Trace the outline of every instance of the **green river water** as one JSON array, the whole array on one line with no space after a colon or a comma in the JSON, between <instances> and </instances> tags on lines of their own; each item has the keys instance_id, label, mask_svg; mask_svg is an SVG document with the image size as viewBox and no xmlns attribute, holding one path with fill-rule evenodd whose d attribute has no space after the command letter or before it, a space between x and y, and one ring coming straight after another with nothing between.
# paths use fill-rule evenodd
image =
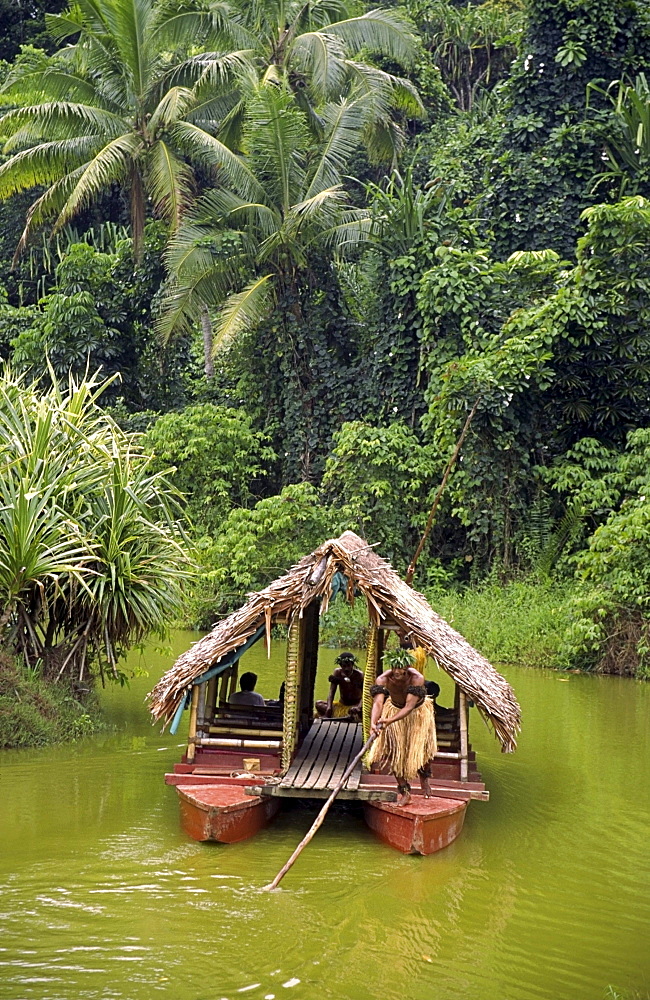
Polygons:
<instances>
[{"instance_id":1,"label":"green river water","mask_svg":"<svg viewBox=\"0 0 650 1000\"><path fill-rule=\"evenodd\" d=\"M503 667L523 706L524 727L517 753L506 757L473 711L470 732L492 800L471 803L462 836L445 851L427 858L404 856L378 843L355 811L337 807L275 894L261 893L306 831L316 812L299 805L280 814L271 826L249 842L225 847L190 842L179 828L176 792L162 781L180 755L187 722L175 738L151 727L143 701L145 692L195 636L177 632L171 653L147 652L144 662L150 677L139 677L128 689L107 691L102 699L113 731L68 747L0 753L0 997L4 1000L236 1000L241 997L299 1000L530 1000L601 1000L608 986L650 995L650 745L650 685L619 679ZM247 655L246 666L260 671L259 690L276 697L285 656L282 643L275 643L270 664L258 646ZM320 694L337 651L321 650ZM445 676L441 704L452 698Z\"/></svg>"}]
</instances>

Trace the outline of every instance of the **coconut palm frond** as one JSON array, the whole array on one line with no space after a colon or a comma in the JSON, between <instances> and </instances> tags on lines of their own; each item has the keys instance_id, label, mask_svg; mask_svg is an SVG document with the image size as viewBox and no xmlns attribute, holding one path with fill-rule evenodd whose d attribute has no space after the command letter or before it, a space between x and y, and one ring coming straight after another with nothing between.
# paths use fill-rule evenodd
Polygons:
<instances>
[{"instance_id":1,"label":"coconut palm frond","mask_svg":"<svg viewBox=\"0 0 650 1000\"><path fill-rule=\"evenodd\" d=\"M0 198L5 198L24 190L56 181L61 175L87 163L97 151L100 144L96 136L83 136L67 140L45 143L20 152L0 166Z\"/></svg>"},{"instance_id":2,"label":"coconut palm frond","mask_svg":"<svg viewBox=\"0 0 650 1000\"><path fill-rule=\"evenodd\" d=\"M343 91L347 75L347 69L345 63L345 48L342 40L335 35L320 31L304 32L296 38L291 49L290 59L293 69L306 75L310 82L315 98L337 96Z\"/></svg>"},{"instance_id":3,"label":"coconut palm frond","mask_svg":"<svg viewBox=\"0 0 650 1000\"><path fill-rule=\"evenodd\" d=\"M320 114L324 131L324 138L307 193L308 198L337 183L351 156L360 143L364 128L368 120L368 106L361 100L344 100L326 105Z\"/></svg>"},{"instance_id":4,"label":"coconut palm frond","mask_svg":"<svg viewBox=\"0 0 650 1000\"><path fill-rule=\"evenodd\" d=\"M195 101L193 90L185 87L175 86L165 93L151 115L149 122L149 127L152 132L162 129L181 118L193 105Z\"/></svg>"},{"instance_id":5,"label":"coconut palm frond","mask_svg":"<svg viewBox=\"0 0 650 1000\"><path fill-rule=\"evenodd\" d=\"M180 265L164 287L161 313L156 327L163 342L167 342L173 334L191 329L202 309L220 307L236 285L241 282L242 267L247 263L245 255L235 253L225 257L215 253L215 248L199 244L185 246L183 251L183 238L172 241L177 244L176 251ZM167 259L174 259L172 254Z\"/></svg>"},{"instance_id":6,"label":"coconut palm frond","mask_svg":"<svg viewBox=\"0 0 650 1000\"><path fill-rule=\"evenodd\" d=\"M95 199L104 190L111 184L125 179L131 168L132 161L140 152L139 138L128 132L109 143L87 164L62 209L55 224L54 231L58 230Z\"/></svg>"},{"instance_id":7,"label":"coconut palm frond","mask_svg":"<svg viewBox=\"0 0 650 1000\"><path fill-rule=\"evenodd\" d=\"M25 226L18 243L14 255L13 262L14 266L26 247L33 232L46 221L58 215L66 203L77 182L85 170L86 163L74 170L68 173L62 178L51 185L30 207L27 213Z\"/></svg>"},{"instance_id":8,"label":"coconut palm frond","mask_svg":"<svg viewBox=\"0 0 650 1000\"><path fill-rule=\"evenodd\" d=\"M356 17L332 23L327 26L327 32L337 35L357 52L364 49L383 55L403 65L410 65L417 52L417 39L410 22L398 10L378 8Z\"/></svg>"},{"instance_id":9,"label":"coconut palm frond","mask_svg":"<svg viewBox=\"0 0 650 1000\"><path fill-rule=\"evenodd\" d=\"M251 228L265 236L276 230L281 224L281 217L274 208L262 203L248 201L239 197L236 193L225 189L216 189L207 193L201 200L200 207L197 206L196 217L217 226L225 226L229 228L245 226Z\"/></svg>"},{"instance_id":10,"label":"coconut palm frond","mask_svg":"<svg viewBox=\"0 0 650 1000\"><path fill-rule=\"evenodd\" d=\"M240 332L260 324L267 316L271 306L272 298L271 274L267 274L250 282L242 291L230 295L221 310L215 328L215 350L222 350L229 346Z\"/></svg>"},{"instance_id":11,"label":"coconut palm frond","mask_svg":"<svg viewBox=\"0 0 650 1000\"><path fill-rule=\"evenodd\" d=\"M61 101L49 101L40 104L14 109L3 116L0 120L0 125L3 135L10 137L22 126L29 123L41 129L44 136L51 128L56 128L61 137L77 135L80 128L91 128L98 134L116 135L121 133L124 127L124 123L121 117L108 110L81 103ZM12 148L9 141L4 148L8 151Z\"/></svg>"},{"instance_id":12,"label":"coconut palm frond","mask_svg":"<svg viewBox=\"0 0 650 1000\"><path fill-rule=\"evenodd\" d=\"M249 197L264 196L264 191L257 179L245 162L216 137L210 135L189 121L177 121L169 128L170 135L181 150L193 159L212 169L221 170L242 195Z\"/></svg>"},{"instance_id":13,"label":"coconut palm frond","mask_svg":"<svg viewBox=\"0 0 650 1000\"><path fill-rule=\"evenodd\" d=\"M161 140L155 144L148 158L148 178L152 197L157 214L168 220L174 230L178 227L183 212L190 203L194 188L192 170L183 160L179 159L166 143Z\"/></svg>"},{"instance_id":14,"label":"coconut palm frond","mask_svg":"<svg viewBox=\"0 0 650 1000\"><path fill-rule=\"evenodd\" d=\"M255 156L262 163L268 164L268 170L273 179L272 184L276 196L284 211L288 210L298 191L304 190L305 173L304 160L310 137L304 116L295 106L289 94L271 87L260 88L249 104L245 133L247 145L255 150Z\"/></svg>"}]
</instances>

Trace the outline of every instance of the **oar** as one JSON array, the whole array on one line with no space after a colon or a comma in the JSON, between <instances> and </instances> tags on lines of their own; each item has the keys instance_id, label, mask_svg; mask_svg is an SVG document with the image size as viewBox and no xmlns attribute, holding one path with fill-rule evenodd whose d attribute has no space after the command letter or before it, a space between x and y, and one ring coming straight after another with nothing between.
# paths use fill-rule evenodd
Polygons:
<instances>
[{"instance_id":1,"label":"oar","mask_svg":"<svg viewBox=\"0 0 650 1000\"><path fill-rule=\"evenodd\" d=\"M358 763L378 736L372 734L348 766L340 780L325 803L308 832L299 844L289 859L271 883L262 887L262 891L269 891L275 889L284 876L292 866L302 851L306 847L322 824L327 813L335 798L341 790Z\"/></svg>"}]
</instances>

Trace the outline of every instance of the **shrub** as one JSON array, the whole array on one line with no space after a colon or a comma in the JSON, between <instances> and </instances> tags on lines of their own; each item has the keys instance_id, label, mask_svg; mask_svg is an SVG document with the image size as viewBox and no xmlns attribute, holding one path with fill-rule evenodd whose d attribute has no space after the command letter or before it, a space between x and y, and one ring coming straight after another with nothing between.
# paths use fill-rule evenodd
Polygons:
<instances>
[{"instance_id":1,"label":"shrub","mask_svg":"<svg viewBox=\"0 0 650 1000\"><path fill-rule=\"evenodd\" d=\"M101 728L96 701L88 692L80 693L68 685L55 687L43 679L37 670L28 671L8 654L0 652L0 749L40 746L63 741L75 740L94 733Z\"/></svg>"}]
</instances>

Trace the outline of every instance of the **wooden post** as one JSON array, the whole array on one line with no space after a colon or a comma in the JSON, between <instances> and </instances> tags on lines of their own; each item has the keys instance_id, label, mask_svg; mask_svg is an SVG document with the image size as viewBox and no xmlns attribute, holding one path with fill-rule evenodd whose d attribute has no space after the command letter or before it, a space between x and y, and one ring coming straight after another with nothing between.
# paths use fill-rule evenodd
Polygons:
<instances>
[{"instance_id":1,"label":"wooden post","mask_svg":"<svg viewBox=\"0 0 650 1000\"><path fill-rule=\"evenodd\" d=\"M364 674L362 708L362 725L364 742L370 735L371 716L373 700L370 694L370 689L375 682L377 674L377 648L379 636L379 629L374 625L371 626L367 647L367 656Z\"/></svg>"},{"instance_id":2,"label":"wooden post","mask_svg":"<svg viewBox=\"0 0 650 1000\"><path fill-rule=\"evenodd\" d=\"M196 732L197 716L199 693L199 685L194 685L192 691L190 711L188 740L187 759L187 763L193 763L195 758L196 742Z\"/></svg>"},{"instance_id":3,"label":"wooden post","mask_svg":"<svg viewBox=\"0 0 650 1000\"><path fill-rule=\"evenodd\" d=\"M300 625L300 620L294 617L289 626L287 641L284 706L283 717L283 741L282 764L283 772L290 766L298 736L299 673L302 665L302 631Z\"/></svg>"},{"instance_id":4,"label":"wooden post","mask_svg":"<svg viewBox=\"0 0 650 1000\"><path fill-rule=\"evenodd\" d=\"M207 682L203 682L202 684L198 685L199 691L197 710L197 733L201 733L203 730L206 714L206 696Z\"/></svg>"},{"instance_id":5,"label":"wooden post","mask_svg":"<svg viewBox=\"0 0 650 1000\"><path fill-rule=\"evenodd\" d=\"M208 723L210 723L214 718L217 706L216 702L217 700L218 676L213 676L208 683L206 697L206 712Z\"/></svg>"},{"instance_id":6,"label":"wooden post","mask_svg":"<svg viewBox=\"0 0 650 1000\"><path fill-rule=\"evenodd\" d=\"M219 703L227 703L228 699L228 688L230 677L229 671L227 669L220 677Z\"/></svg>"},{"instance_id":7,"label":"wooden post","mask_svg":"<svg viewBox=\"0 0 650 1000\"><path fill-rule=\"evenodd\" d=\"M468 781L468 732L467 701L465 693L459 686L459 712L460 734L460 781Z\"/></svg>"},{"instance_id":8,"label":"wooden post","mask_svg":"<svg viewBox=\"0 0 650 1000\"><path fill-rule=\"evenodd\" d=\"M314 690L318 663L319 619L320 599L308 605L304 610L301 627L303 635L302 642L302 663L300 671L302 679L299 692L298 729L299 735L303 735L311 726L314 715Z\"/></svg>"},{"instance_id":9,"label":"wooden post","mask_svg":"<svg viewBox=\"0 0 650 1000\"><path fill-rule=\"evenodd\" d=\"M238 672L239 660L236 660L233 664L230 670L230 683L229 687L228 700L230 699L237 689Z\"/></svg>"}]
</instances>

